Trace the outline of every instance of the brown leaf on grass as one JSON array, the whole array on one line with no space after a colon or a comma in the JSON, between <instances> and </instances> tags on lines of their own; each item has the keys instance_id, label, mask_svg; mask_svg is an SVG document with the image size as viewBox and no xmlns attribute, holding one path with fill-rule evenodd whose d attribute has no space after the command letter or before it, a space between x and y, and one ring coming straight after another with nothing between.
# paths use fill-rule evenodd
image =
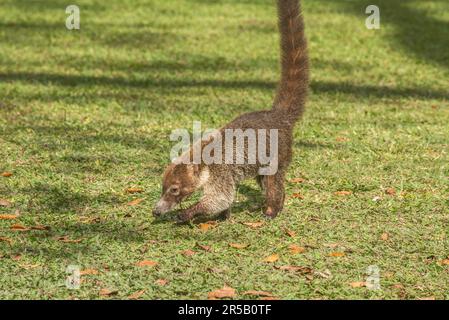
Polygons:
<instances>
[{"instance_id":1,"label":"brown leaf on grass","mask_svg":"<svg viewBox=\"0 0 449 320\"><path fill-rule=\"evenodd\" d=\"M118 292L118 290L113 290L105 288L104 288L100 290L99 293L100 296L109 296L116 295Z\"/></svg>"},{"instance_id":2,"label":"brown leaf on grass","mask_svg":"<svg viewBox=\"0 0 449 320\"><path fill-rule=\"evenodd\" d=\"M130 188L128 188L124 191L127 193L133 194L135 193L139 193L143 192L143 189L142 188L132 187Z\"/></svg>"},{"instance_id":3,"label":"brown leaf on grass","mask_svg":"<svg viewBox=\"0 0 449 320\"><path fill-rule=\"evenodd\" d=\"M352 193L352 191L348 191L340 190L342 191L338 191L334 192L334 194L340 196L344 196L351 195Z\"/></svg>"},{"instance_id":4,"label":"brown leaf on grass","mask_svg":"<svg viewBox=\"0 0 449 320\"><path fill-rule=\"evenodd\" d=\"M274 268L285 271L298 272L303 274L307 274L312 272L312 270L310 267L298 266L280 266Z\"/></svg>"},{"instance_id":5,"label":"brown leaf on grass","mask_svg":"<svg viewBox=\"0 0 449 320\"><path fill-rule=\"evenodd\" d=\"M258 222L243 222L243 224L252 228L258 228L260 227L265 223L262 221Z\"/></svg>"},{"instance_id":6,"label":"brown leaf on grass","mask_svg":"<svg viewBox=\"0 0 449 320\"><path fill-rule=\"evenodd\" d=\"M279 259L279 255L277 254L273 254L269 256L268 256L262 260L265 262L272 263L277 261Z\"/></svg>"},{"instance_id":7,"label":"brown leaf on grass","mask_svg":"<svg viewBox=\"0 0 449 320\"><path fill-rule=\"evenodd\" d=\"M296 232L295 232L291 230L287 230L285 231L287 235L293 238L296 237Z\"/></svg>"},{"instance_id":8,"label":"brown leaf on grass","mask_svg":"<svg viewBox=\"0 0 449 320\"><path fill-rule=\"evenodd\" d=\"M0 199L0 206L7 207L11 206L12 203L9 201L5 199Z\"/></svg>"},{"instance_id":9,"label":"brown leaf on grass","mask_svg":"<svg viewBox=\"0 0 449 320\"><path fill-rule=\"evenodd\" d=\"M194 256L192 255L196 254L196 252L190 249L188 249L181 252L184 256Z\"/></svg>"},{"instance_id":10,"label":"brown leaf on grass","mask_svg":"<svg viewBox=\"0 0 449 320\"><path fill-rule=\"evenodd\" d=\"M290 244L288 248L290 249L290 253L292 254L296 254L303 253L307 250L305 248L294 244Z\"/></svg>"},{"instance_id":11,"label":"brown leaf on grass","mask_svg":"<svg viewBox=\"0 0 449 320\"><path fill-rule=\"evenodd\" d=\"M304 196L299 193L293 193L291 196L291 198L302 199L304 199Z\"/></svg>"},{"instance_id":12,"label":"brown leaf on grass","mask_svg":"<svg viewBox=\"0 0 449 320\"><path fill-rule=\"evenodd\" d=\"M380 237L381 240L386 241L389 239L389 234L387 233L382 233L382 235Z\"/></svg>"},{"instance_id":13,"label":"brown leaf on grass","mask_svg":"<svg viewBox=\"0 0 449 320\"><path fill-rule=\"evenodd\" d=\"M261 296L266 297L273 297L273 294L271 292L263 291L252 290L249 290L244 292L241 294L243 295Z\"/></svg>"},{"instance_id":14,"label":"brown leaf on grass","mask_svg":"<svg viewBox=\"0 0 449 320\"><path fill-rule=\"evenodd\" d=\"M355 288L366 287L366 282L351 282L350 285L351 287Z\"/></svg>"},{"instance_id":15,"label":"brown leaf on grass","mask_svg":"<svg viewBox=\"0 0 449 320\"><path fill-rule=\"evenodd\" d=\"M16 254L18 255L11 256L11 259L15 261L19 261L22 257L20 254Z\"/></svg>"},{"instance_id":16,"label":"brown leaf on grass","mask_svg":"<svg viewBox=\"0 0 449 320\"><path fill-rule=\"evenodd\" d=\"M441 259L441 263L440 261L441 265L449 265L449 259L443 259L442 261Z\"/></svg>"},{"instance_id":17,"label":"brown leaf on grass","mask_svg":"<svg viewBox=\"0 0 449 320\"><path fill-rule=\"evenodd\" d=\"M30 229L35 230L41 230L43 231L52 229L48 226L42 225L37 225L35 226L31 226Z\"/></svg>"},{"instance_id":18,"label":"brown leaf on grass","mask_svg":"<svg viewBox=\"0 0 449 320\"><path fill-rule=\"evenodd\" d=\"M229 246L233 248L239 249L243 249L248 247L250 245L246 244L234 243L229 243Z\"/></svg>"},{"instance_id":19,"label":"brown leaf on grass","mask_svg":"<svg viewBox=\"0 0 449 320\"><path fill-rule=\"evenodd\" d=\"M230 287L226 286L225 285L222 289L218 289L210 292L208 294L208 299L215 299L228 298L232 298L236 296L236 290Z\"/></svg>"},{"instance_id":20,"label":"brown leaf on grass","mask_svg":"<svg viewBox=\"0 0 449 320\"><path fill-rule=\"evenodd\" d=\"M349 141L349 138L345 137L337 137L334 139L338 142L345 142Z\"/></svg>"},{"instance_id":21,"label":"brown leaf on grass","mask_svg":"<svg viewBox=\"0 0 449 320\"><path fill-rule=\"evenodd\" d=\"M19 217L19 215L3 214L0 215L0 220L10 220L15 219Z\"/></svg>"},{"instance_id":22,"label":"brown leaf on grass","mask_svg":"<svg viewBox=\"0 0 449 320\"><path fill-rule=\"evenodd\" d=\"M145 292L145 290L139 290L141 291L137 291L132 294L128 296L128 299L132 300L136 300L140 298Z\"/></svg>"},{"instance_id":23,"label":"brown leaf on grass","mask_svg":"<svg viewBox=\"0 0 449 320\"><path fill-rule=\"evenodd\" d=\"M5 237L0 237L0 241L8 242L10 245L12 243L12 239Z\"/></svg>"},{"instance_id":24,"label":"brown leaf on grass","mask_svg":"<svg viewBox=\"0 0 449 320\"><path fill-rule=\"evenodd\" d=\"M329 256L334 257L341 257L345 256L345 252L333 252L329 254Z\"/></svg>"},{"instance_id":25,"label":"brown leaf on grass","mask_svg":"<svg viewBox=\"0 0 449 320\"><path fill-rule=\"evenodd\" d=\"M158 263L159 262L149 260L145 260L141 261L135 264L138 266L141 267L151 266L150 267L156 266Z\"/></svg>"},{"instance_id":26,"label":"brown leaf on grass","mask_svg":"<svg viewBox=\"0 0 449 320\"><path fill-rule=\"evenodd\" d=\"M396 194L396 190L393 188L387 188L385 191L386 194L390 195L394 195Z\"/></svg>"},{"instance_id":27,"label":"brown leaf on grass","mask_svg":"<svg viewBox=\"0 0 449 320\"><path fill-rule=\"evenodd\" d=\"M168 283L168 280L164 279L157 279L155 282L157 285L164 286Z\"/></svg>"},{"instance_id":28,"label":"brown leaf on grass","mask_svg":"<svg viewBox=\"0 0 449 320\"><path fill-rule=\"evenodd\" d=\"M205 251L209 252L210 250L211 252L211 246L204 245L198 244L197 245L197 246Z\"/></svg>"},{"instance_id":29,"label":"brown leaf on grass","mask_svg":"<svg viewBox=\"0 0 449 320\"><path fill-rule=\"evenodd\" d=\"M306 180L302 178L294 178L290 180L290 182L295 183L302 183Z\"/></svg>"},{"instance_id":30,"label":"brown leaf on grass","mask_svg":"<svg viewBox=\"0 0 449 320\"><path fill-rule=\"evenodd\" d=\"M64 236L56 238L58 241L66 243L78 243L82 241L82 239L69 239L69 237L67 236Z\"/></svg>"},{"instance_id":31,"label":"brown leaf on grass","mask_svg":"<svg viewBox=\"0 0 449 320\"><path fill-rule=\"evenodd\" d=\"M135 199L127 203L128 206L135 206L141 203L144 199L142 198L137 198L139 199Z\"/></svg>"},{"instance_id":32,"label":"brown leaf on grass","mask_svg":"<svg viewBox=\"0 0 449 320\"><path fill-rule=\"evenodd\" d=\"M13 173L11 172L6 171L2 173L1 176L4 177L9 177L13 175Z\"/></svg>"},{"instance_id":33,"label":"brown leaf on grass","mask_svg":"<svg viewBox=\"0 0 449 320\"><path fill-rule=\"evenodd\" d=\"M16 231L27 231L31 229L20 224L14 224L12 225L11 225L10 229Z\"/></svg>"},{"instance_id":34,"label":"brown leaf on grass","mask_svg":"<svg viewBox=\"0 0 449 320\"><path fill-rule=\"evenodd\" d=\"M84 269L86 270L81 270L79 274L82 276L83 275L95 275L99 274L99 271L95 269Z\"/></svg>"},{"instance_id":35,"label":"brown leaf on grass","mask_svg":"<svg viewBox=\"0 0 449 320\"><path fill-rule=\"evenodd\" d=\"M210 229L215 227L216 226L216 222L209 221L211 222L200 223L199 225L199 229L202 231L208 231Z\"/></svg>"}]
</instances>

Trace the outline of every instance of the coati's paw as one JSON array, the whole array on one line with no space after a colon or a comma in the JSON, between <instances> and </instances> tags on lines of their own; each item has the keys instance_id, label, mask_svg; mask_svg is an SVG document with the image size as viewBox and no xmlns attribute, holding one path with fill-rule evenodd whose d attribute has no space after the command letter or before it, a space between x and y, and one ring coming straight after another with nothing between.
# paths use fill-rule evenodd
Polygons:
<instances>
[{"instance_id":1,"label":"coati's paw","mask_svg":"<svg viewBox=\"0 0 449 320\"><path fill-rule=\"evenodd\" d=\"M218 219L219 218L223 220L226 220L230 218L231 216L231 214L230 209L228 209L223 211L218 215Z\"/></svg>"},{"instance_id":2,"label":"coati's paw","mask_svg":"<svg viewBox=\"0 0 449 320\"><path fill-rule=\"evenodd\" d=\"M190 212L186 211L181 211L177 216L177 222L180 223L185 223L189 221L193 218L193 216Z\"/></svg>"},{"instance_id":3,"label":"coati's paw","mask_svg":"<svg viewBox=\"0 0 449 320\"><path fill-rule=\"evenodd\" d=\"M276 218L276 217L280 211L281 210L277 210L269 206L270 207L267 207L264 213L264 215L268 218L272 219Z\"/></svg>"}]
</instances>

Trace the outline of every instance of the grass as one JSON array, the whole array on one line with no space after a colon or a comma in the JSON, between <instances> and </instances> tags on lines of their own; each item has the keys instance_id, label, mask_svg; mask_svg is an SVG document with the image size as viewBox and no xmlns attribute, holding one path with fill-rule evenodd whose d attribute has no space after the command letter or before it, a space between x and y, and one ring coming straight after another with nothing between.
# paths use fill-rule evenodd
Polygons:
<instances>
[{"instance_id":1,"label":"grass","mask_svg":"<svg viewBox=\"0 0 449 320\"><path fill-rule=\"evenodd\" d=\"M0 169L14 173L9 177L0 177L0 198L11 202L11 207L0 206L0 214L21 214L16 220L0 220L0 236L11 241L0 241L0 299L109 299L98 294L102 287L119 291L113 298L125 299L134 292L145 289L142 299L206 299L209 291L228 285L236 289L241 299L245 290L265 290L282 299L448 299L449 266L440 263L449 255L448 164L449 118L449 3L445 1L375 1L381 10L381 30L365 29L367 1L303 1L312 66L311 94L306 115L295 131L295 155L287 178L305 178L304 183L287 183L286 209L277 219L267 222L256 230L241 224L263 220L259 206L263 199L252 180L241 185L231 220L219 222L216 227L205 232L194 225L178 226L169 221L154 221L150 211L159 194L161 174L169 159L169 134L175 128L191 128L193 120L202 121L204 127L218 127L243 112L269 108L278 78L278 40L274 2L266 0L178 1L76 1L81 10L81 30L69 32L65 27L65 1L4 0L0 5ZM99 270L98 275L85 275L78 291L65 288L68 265ZM381 290L350 287L350 282L365 281L369 265L379 266ZM308 266L318 273L305 275L286 272L273 267L285 265ZM17 223L27 226L46 225L50 230L11 231L10 226ZM307 248L304 254L291 255L287 247L293 243ZM139 268L135 263L145 259L159 262L156 267ZM123 191L130 187L141 187L145 192L133 196ZM281 257L274 263L261 262L266 256L276 253ZM229 248L229 242L249 244L247 249ZM65 236L83 241L69 244L56 239ZM137 197L145 200L134 207L126 204ZM285 235L285 228L297 232L295 239ZM352 191L351 196L336 196L335 191ZM197 252L191 257L180 253L188 248ZM210 252L203 251L196 244L212 246ZM158 279L169 280L165 287L154 283ZM345 252L344 257L331 257L331 252ZM385 194L386 188L395 188L396 195ZM305 199L290 197L299 192ZM319 276L329 270L330 277Z\"/></svg>"}]
</instances>

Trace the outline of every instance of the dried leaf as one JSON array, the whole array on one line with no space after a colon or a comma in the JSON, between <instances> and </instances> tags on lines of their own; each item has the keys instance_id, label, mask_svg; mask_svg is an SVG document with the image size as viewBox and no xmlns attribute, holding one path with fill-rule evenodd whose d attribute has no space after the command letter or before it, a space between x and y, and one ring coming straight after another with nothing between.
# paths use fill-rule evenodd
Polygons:
<instances>
[{"instance_id":1,"label":"dried leaf","mask_svg":"<svg viewBox=\"0 0 449 320\"><path fill-rule=\"evenodd\" d=\"M82 239L69 239L68 236L61 236L63 237L58 237L57 240L61 242L68 243L78 243L82 241Z\"/></svg>"},{"instance_id":2,"label":"dried leaf","mask_svg":"<svg viewBox=\"0 0 449 320\"><path fill-rule=\"evenodd\" d=\"M194 256L192 255L196 254L196 252L190 249L188 249L181 252L184 256Z\"/></svg>"},{"instance_id":3,"label":"dried leaf","mask_svg":"<svg viewBox=\"0 0 449 320\"><path fill-rule=\"evenodd\" d=\"M128 299L132 300L136 300L140 298L145 292L145 290L139 290L141 291L137 291L132 294L128 296Z\"/></svg>"},{"instance_id":4,"label":"dried leaf","mask_svg":"<svg viewBox=\"0 0 449 320\"><path fill-rule=\"evenodd\" d=\"M293 238L296 237L296 232L295 232L291 230L286 230L286 234Z\"/></svg>"},{"instance_id":5,"label":"dried leaf","mask_svg":"<svg viewBox=\"0 0 449 320\"><path fill-rule=\"evenodd\" d=\"M263 291L249 290L244 292L243 291L242 295L262 296L267 297L273 297L273 294L271 292Z\"/></svg>"},{"instance_id":6,"label":"dried leaf","mask_svg":"<svg viewBox=\"0 0 449 320\"><path fill-rule=\"evenodd\" d=\"M136 265L140 267L144 267L148 266L152 267L157 265L158 263L159 262L148 260L145 260L138 262Z\"/></svg>"},{"instance_id":7,"label":"dried leaf","mask_svg":"<svg viewBox=\"0 0 449 320\"><path fill-rule=\"evenodd\" d=\"M332 274L330 270L328 269L324 270L323 272L319 271L314 271L314 275L317 275L321 277L326 279L330 277Z\"/></svg>"},{"instance_id":8,"label":"dried leaf","mask_svg":"<svg viewBox=\"0 0 449 320\"><path fill-rule=\"evenodd\" d=\"M345 256L345 252L333 252L329 254L329 256L334 257L341 257Z\"/></svg>"},{"instance_id":9,"label":"dried leaf","mask_svg":"<svg viewBox=\"0 0 449 320\"><path fill-rule=\"evenodd\" d=\"M442 265L449 265L449 259L443 259L441 262Z\"/></svg>"},{"instance_id":10,"label":"dried leaf","mask_svg":"<svg viewBox=\"0 0 449 320\"><path fill-rule=\"evenodd\" d=\"M168 280L164 279L159 279L155 281L156 284L161 286L165 286L168 282Z\"/></svg>"},{"instance_id":11,"label":"dried leaf","mask_svg":"<svg viewBox=\"0 0 449 320\"><path fill-rule=\"evenodd\" d=\"M304 199L304 196L299 193L293 193L291 197L293 198L300 199Z\"/></svg>"},{"instance_id":12,"label":"dried leaf","mask_svg":"<svg viewBox=\"0 0 449 320\"><path fill-rule=\"evenodd\" d=\"M387 188L385 191L386 194L390 195L394 195L396 194L396 190L393 188Z\"/></svg>"},{"instance_id":13,"label":"dried leaf","mask_svg":"<svg viewBox=\"0 0 449 320\"><path fill-rule=\"evenodd\" d=\"M345 137L337 137L334 139L338 142L345 142L349 141L349 138Z\"/></svg>"},{"instance_id":14,"label":"dried leaf","mask_svg":"<svg viewBox=\"0 0 449 320\"><path fill-rule=\"evenodd\" d=\"M303 274L307 274L312 272L312 269L308 267L298 266L280 266L278 267L274 267L277 269L287 271L298 272Z\"/></svg>"},{"instance_id":15,"label":"dried leaf","mask_svg":"<svg viewBox=\"0 0 449 320\"><path fill-rule=\"evenodd\" d=\"M366 287L366 282L351 282L350 285L351 287L355 288Z\"/></svg>"},{"instance_id":16,"label":"dried leaf","mask_svg":"<svg viewBox=\"0 0 449 320\"><path fill-rule=\"evenodd\" d=\"M296 254L303 253L307 250L303 247L301 247L297 245L293 244L291 245L289 245L289 247L291 254Z\"/></svg>"},{"instance_id":17,"label":"dried leaf","mask_svg":"<svg viewBox=\"0 0 449 320\"><path fill-rule=\"evenodd\" d=\"M30 227L30 229L35 230L48 230L52 229L48 226L41 225L38 225Z\"/></svg>"},{"instance_id":18,"label":"dried leaf","mask_svg":"<svg viewBox=\"0 0 449 320\"><path fill-rule=\"evenodd\" d=\"M11 225L10 229L16 231L27 231L31 229L20 224L14 224L12 225Z\"/></svg>"},{"instance_id":19,"label":"dried leaf","mask_svg":"<svg viewBox=\"0 0 449 320\"><path fill-rule=\"evenodd\" d=\"M0 215L0 220L10 220L15 219L19 217L19 215L3 214Z\"/></svg>"},{"instance_id":20,"label":"dried leaf","mask_svg":"<svg viewBox=\"0 0 449 320\"><path fill-rule=\"evenodd\" d=\"M222 289L218 289L210 292L208 294L208 298L211 299L231 298L235 297L236 295L236 290L230 287L226 286L225 285Z\"/></svg>"},{"instance_id":21,"label":"dried leaf","mask_svg":"<svg viewBox=\"0 0 449 320\"><path fill-rule=\"evenodd\" d=\"M9 201L5 199L0 199L0 206L7 207L11 206L12 203Z\"/></svg>"},{"instance_id":22,"label":"dried leaf","mask_svg":"<svg viewBox=\"0 0 449 320\"><path fill-rule=\"evenodd\" d=\"M290 180L290 182L295 183L302 183L306 180L302 178L294 178Z\"/></svg>"},{"instance_id":23,"label":"dried leaf","mask_svg":"<svg viewBox=\"0 0 449 320\"><path fill-rule=\"evenodd\" d=\"M142 198L137 198L139 199L135 199L127 203L128 206L135 206L141 203L144 199Z\"/></svg>"},{"instance_id":24,"label":"dried leaf","mask_svg":"<svg viewBox=\"0 0 449 320\"><path fill-rule=\"evenodd\" d=\"M204 245L198 244L196 245L205 251L209 252L210 250L211 252L211 246Z\"/></svg>"},{"instance_id":25,"label":"dried leaf","mask_svg":"<svg viewBox=\"0 0 449 320\"><path fill-rule=\"evenodd\" d=\"M116 295L118 292L118 290L113 290L105 288L104 288L100 290L99 295L102 296L109 296Z\"/></svg>"},{"instance_id":26,"label":"dried leaf","mask_svg":"<svg viewBox=\"0 0 449 320\"><path fill-rule=\"evenodd\" d=\"M13 173L6 171L2 173L1 176L5 177L9 177L13 175Z\"/></svg>"},{"instance_id":27,"label":"dried leaf","mask_svg":"<svg viewBox=\"0 0 449 320\"><path fill-rule=\"evenodd\" d=\"M250 245L246 244L234 243L229 243L229 246L233 248L239 249L243 249L248 247Z\"/></svg>"},{"instance_id":28,"label":"dried leaf","mask_svg":"<svg viewBox=\"0 0 449 320\"><path fill-rule=\"evenodd\" d=\"M86 270L81 270L79 274L82 275L95 275L99 274L99 271L95 269L84 269Z\"/></svg>"},{"instance_id":29,"label":"dried leaf","mask_svg":"<svg viewBox=\"0 0 449 320\"><path fill-rule=\"evenodd\" d=\"M381 240L386 241L389 239L389 234L387 233L382 233L381 238L380 236Z\"/></svg>"},{"instance_id":30,"label":"dried leaf","mask_svg":"<svg viewBox=\"0 0 449 320\"><path fill-rule=\"evenodd\" d=\"M12 243L12 239L5 237L0 237L0 241L8 242L10 245Z\"/></svg>"},{"instance_id":31,"label":"dried leaf","mask_svg":"<svg viewBox=\"0 0 449 320\"><path fill-rule=\"evenodd\" d=\"M344 196L351 195L352 193L352 191L346 191L342 190L344 191L337 191L334 193L335 195Z\"/></svg>"},{"instance_id":32,"label":"dried leaf","mask_svg":"<svg viewBox=\"0 0 449 320\"><path fill-rule=\"evenodd\" d=\"M202 231L207 231L211 228L215 227L216 225L216 223L207 222L205 223L200 223L199 225L199 229Z\"/></svg>"},{"instance_id":33,"label":"dried leaf","mask_svg":"<svg viewBox=\"0 0 449 320\"><path fill-rule=\"evenodd\" d=\"M127 193L132 193L130 194L139 193L143 192L143 190L144 189L135 187L133 188L129 188L124 191Z\"/></svg>"},{"instance_id":34,"label":"dried leaf","mask_svg":"<svg viewBox=\"0 0 449 320\"><path fill-rule=\"evenodd\" d=\"M263 259L264 262L268 262L271 263L275 262L279 259L279 255L277 254L273 254Z\"/></svg>"},{"instance_id":35,"label":"dried leaf","mask_svg":"<svg viewBox=\"0 0 449 320\"><path fill-rule=\"evenodd\" d=\"M243 222L243 224L252 228L258 228L260 227L265 223L262 221L258 222Z\"/></svg>"}]
</instances>

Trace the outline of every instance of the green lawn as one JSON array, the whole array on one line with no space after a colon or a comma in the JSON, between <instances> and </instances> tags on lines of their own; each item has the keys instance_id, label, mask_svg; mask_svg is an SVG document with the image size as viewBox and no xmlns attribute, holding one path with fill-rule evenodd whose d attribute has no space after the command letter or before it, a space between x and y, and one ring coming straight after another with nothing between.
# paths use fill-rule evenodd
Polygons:
<instances>
[{"instance_id":1,"label":"green lawn","mask_svg":"<svg viewBox=\"0 0 449 320\"><path fill-rule=\"evenodd\" d=\"M218 127L244 112L270 108L278 77L278 39L274 1L268 0L126 0L76 0L81 10L81 30L69 31L65 27L67 1L1 0L0 11L0 172L12 172L12 177L0 177L0 215L20 214L16 220L0 219L0 299L125 299L135 291L146 290L140 299L206 299L209 292L227 285L236 289L238 298L256 298L242 293L248 290L267 290L279 299L388 299L449 298L449 265L441 262L449 256L449 124L449 1L375 0L381 11L381 30L365 29L365 9L372 1L304 0L304 9L311 60L311 93L305 118L295 129L295 155L288 174L286 209L273 221L264 220L260 207L263 198L252 180L241 186L230 221L219 221L215 227L203 232L198 225L176 225L168 219L156 222L150 211L160 192L161 173L169 160L169 133L176 128L192 128L192 121L202 121L204 127ZM65 288L68 265L97 270L99 274L83 275L80 290ZM351 287L352 282L365 281L367 266L379 266L381 290ZM48 226L49 230L13 231L11 225ZM310 273L290 272L275 267L300 266L312 268ZM288 246L294 243L306 249L304 253L292 255ZM143 260L157 261L156 267L140 267L135 264ZM100 289L118 290L116 296L99 296ZM264 226L254 229L241 223L265 221ZM270 264L262 260L272 254L279 254L279 260ZM143 188L143 193L133 195L124 191L131 187ZM250 245L244 249L229 248L230 242ZM134 199L144 199L135 206L127 205ZM335 195L336 191L351 191L350 195ZM285 229L296 232L296 237L287 236ZM210 251L202 250L197 244L211 246ZM159 279L169 280L164 286L155 282ZM182 253L190 249L196 254L189 256ZM387 188L393 188L396 194L386 194ZM291 196L299 192L304 199ZM302 177L304 182L290 181ZM63 242L59 238L79 241ZM344 256L331 256L342 251Z\"/></svg>"}]
</instances>

